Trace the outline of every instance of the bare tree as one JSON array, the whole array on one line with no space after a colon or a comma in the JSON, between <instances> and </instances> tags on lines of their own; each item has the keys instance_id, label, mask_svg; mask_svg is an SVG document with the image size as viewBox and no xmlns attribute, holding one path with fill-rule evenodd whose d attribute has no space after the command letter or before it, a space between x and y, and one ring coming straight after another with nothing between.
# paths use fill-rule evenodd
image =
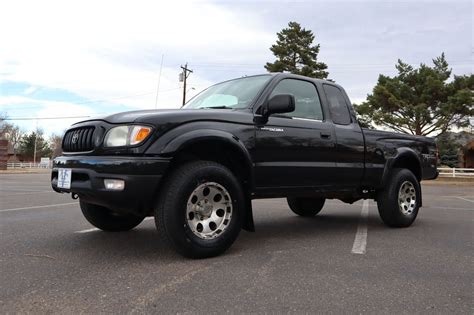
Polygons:
<instances>
[{"instance_id":1,"label":"bare tree","mask_svg":"<svg viewBox=\"0 0 474 315\"><path fill-rule=\"evenodd\" d=\"M20 128L20 127L15 125L11 125L11 126L7 133L7 138L11 144L13 148L13 152L15 157L19 146L21 141L25 134L25 131Z\"/></svg>"},{"instance_id":2,"label":"bare tree","mask_svg":"<svg viewBox=\"0 0 474 315\"><path fill-rule=\"evenodd\" d=\"M56 134L52 134L49 141L51 149L52 149L52 158L62 155L62 136Z\"/></svg>"},{"instance_id":3,"label":"bare tree","mask_svg":"<svg viewBox=\"0 0 474 315\"><path fill-rule=\"evenodd\" d=\"M5 139L8 131L11 126L10 124L6 122L7 115L5 114L7 113L0 113L0 139Z\"/></svg>"}]
</instances>

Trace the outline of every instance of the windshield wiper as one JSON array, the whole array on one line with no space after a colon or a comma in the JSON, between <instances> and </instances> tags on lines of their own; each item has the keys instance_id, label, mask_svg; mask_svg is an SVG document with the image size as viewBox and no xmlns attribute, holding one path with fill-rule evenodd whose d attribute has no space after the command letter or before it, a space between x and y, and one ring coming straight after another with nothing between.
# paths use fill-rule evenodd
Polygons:
<instances>
[{"instance_id":1,"label":"windshield wiper","mask_svg":"<svg viewBox=\"0 0 474 315\"><path fill-rule=\"evenodd\" d=\"M224 105L220 106L215 106L205 107L201 107L201 109L232 109L234 108L227 106Z\"/></svg>"}]
</instances>

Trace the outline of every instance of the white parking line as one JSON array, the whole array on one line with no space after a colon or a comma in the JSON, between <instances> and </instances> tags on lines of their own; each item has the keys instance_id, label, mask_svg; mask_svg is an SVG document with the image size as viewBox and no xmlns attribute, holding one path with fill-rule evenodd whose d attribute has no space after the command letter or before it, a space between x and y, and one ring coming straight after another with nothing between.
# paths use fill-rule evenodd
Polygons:
<instances>
[{"instance_id":1,"label":"white parking line","mask_svg":"<svg viewBox=\"0 0 474 315\"><path fill-rule=\"evenodd\" d=\"M99 229L97 228L93 228L84 230L78 231L74 232L76 233L86 233L90 232L99 231Z\"/></svg>"},{"instance_id":2,"label":"white parking line","mask_svg":"<svg viewBox=\"0 0 474 315\"><path fill-rule=\"evenodd\" d=\"M7 197L13 196L28 195L37 194L52 193L56 193L53 191L37 191L33 192L19 193L9 193L8 192L9 191L0 191L0 193L5 192L6 192L9 194L6 195L3 197Z\"/></svg>"},{"instance_id":3,"label":"white parking line","mask_svg":"<svg viewBox=\"0 0 474 315\"><path fill-rule=\"evenodd\" d=\"M367 238L367 221L369 210L369 201L364 199L363 203L358 227L351 252L354 254L365 254L366 250Z\"/></svg>"},{"instance_id":4,"label":"white parking line","mask_svg":"<svg viewBox=\"0 0 474 315\"><path fill-rule=\"evenodd\" d=\"M454 197L465 201L467 201L473 203L474 203L474 200L472 200L465 198L457 196Z\"/></svg>"},{"instance_id":5,"label":"white parking line","mask_svg":"<svg viewBox=\"0 0 474 315\"><path fill-rule=\"evenodd\" d=\"M427 207L422 207L424 208L431 209L429 208L433 209L450 210L461 210L470 211L474 211L474 208L467 208L451 207L446 207L430 206L425 206Z\"/></svg>"},{"instance_id":6,"label":"white parking line","mask_svg":"<svg viewBox=\"0 0 474 315\"><path fill-rule=\"evenodd\" d=\"M25 186L21 187L16 187L10 186L0 189L0 192L16 192L14 191L22 192L27 191L25 192L40 191L45 191L44 189L44 185L36 187L34 187L30 186L29 188L25 188ZM48 191L53 191L52 189Z\"/></svg>"},{"instance_id":7,"label":"white parking line","mask_svg":"<svg viewBox=\"0 0 474 315\"><path fill-rule=\"evenodd\" d=\"M36 206L17 208L5 209L1 209L0 212L5 212L14 211L25 210L43 208L54 207L70 205L75 205L79 203L75 202L72 202L70 203L55 204L49 205Z\"/></svg>"},{"instance_id":8,"label":"white parking line","mask_svg":"<svg viewBox=\"0 0 474 315\"><path fill-rule=\"evenodd\" d=\"M83 233L87 233L91 232L100 231L100 229L96 228L92 228L90 229L82 230L74 232L74 233L78 233L82 234ZM146 221L154 219L154 217L148 217L143 220L144 221Z\"/></svg>"}]
</instances>

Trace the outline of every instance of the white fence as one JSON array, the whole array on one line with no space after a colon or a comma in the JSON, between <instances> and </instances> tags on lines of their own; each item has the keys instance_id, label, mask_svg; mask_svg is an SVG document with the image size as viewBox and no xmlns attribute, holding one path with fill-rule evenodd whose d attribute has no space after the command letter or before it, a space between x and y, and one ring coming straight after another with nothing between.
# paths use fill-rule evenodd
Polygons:
<instances>
[{"instance_id":1,"label":"white fence","mask_svg":"<svg viewBox=\"0 0 474 315\"><path fill-rule=\"evenodd\" d=\"M450 177L469 178L474 178L474 168L438 168L439 174L439 176L446 177Z\"/></svg>"},{"instance_id":2,"label":"white fence","mask_svg":"<svg viewBox=\"0 0 474 315\"><path fill-rule=\"evenodd\" d=\"M52 161L48 162L50 163L43 163L23 162L8 162L7 165L7 169L43 169L52 168Z\"/></svg>"}]
</instances>

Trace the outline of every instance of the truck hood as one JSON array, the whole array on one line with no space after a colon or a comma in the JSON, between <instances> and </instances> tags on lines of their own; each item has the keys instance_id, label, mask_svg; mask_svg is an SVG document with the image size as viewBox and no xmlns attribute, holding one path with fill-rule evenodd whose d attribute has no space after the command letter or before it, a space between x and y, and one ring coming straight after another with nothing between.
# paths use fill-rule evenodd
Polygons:
<instances>
[{"instance_id":1,"label":"truck hood","mask_svg":"<svg viewBox=\"0 0 474 315\"><path fill-rule=\"evenodd\" d=\"M168 110L142 110L122 112L109 115L100 116L89 119L86 121L98 120L102 120L112 124L134 123L141 118L149 116L164 116L177 113L182 110L174 109Z\"/></svg>"},{"instance_id":2,"label":"truck hood","mask_svg":"<svg viewBox=\"0 0 474 315\"><path fill-rule=\"evenodd\" d=\"M88 121L92 121L101 120L111 124L142 123L152 125L161 130L164 126L170 127L181 124L194 121L212 120L213 121L224 121L240 123L249 123L249 116L253 116L251 110L247 109L240 109L236 110L228 109L170 109L168 110L144 110L123 112L101 117L96 117L76 123L81 124Z\"/></svg>"}]
</instances>

